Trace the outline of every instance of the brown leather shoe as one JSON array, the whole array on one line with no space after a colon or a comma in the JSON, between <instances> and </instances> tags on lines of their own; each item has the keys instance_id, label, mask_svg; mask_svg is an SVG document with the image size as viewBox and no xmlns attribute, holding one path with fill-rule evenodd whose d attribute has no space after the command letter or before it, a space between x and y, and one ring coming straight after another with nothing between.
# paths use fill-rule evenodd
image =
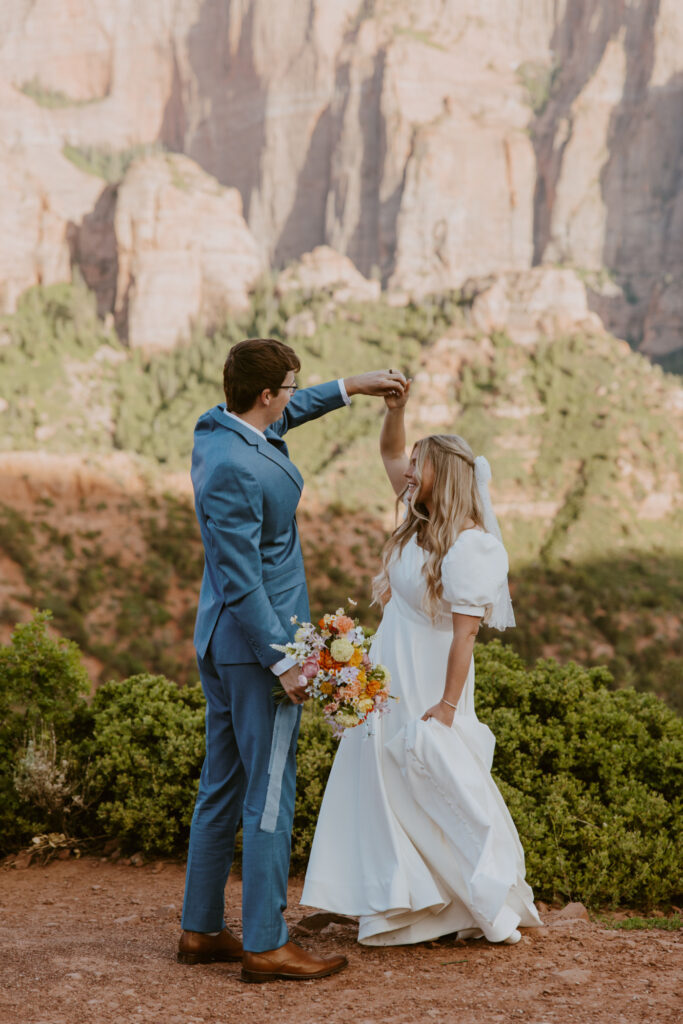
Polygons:
<instances>
[{"instance_id":1,"label":"brown leather shoe","mask_svg":"<svg viewBox=\"0 0 683 1024\"><path fill-rule=\"evenodd\" d=\"M182 930L179 942L177 957L178 962L186 964L209 963L217 961L224 962L237 962L241 960L243 951L241 941L226 927L216 936L204 933Z\"/></svg>"},{"instance_id":2,"label":"brown leather shoe","mask_svg":"<svg viewBox=\"0 0 683 1024\"><path fill-rule=\"evenodd\" d=\"M278 949L259 953L245 951L242 958L241 980L245 982L258 983L276 980L308 980L326 977L343 969L348 963L347 957L340 955L322 957L305 950L294 942L290 941Z\"/></svg>"}]
</instances>

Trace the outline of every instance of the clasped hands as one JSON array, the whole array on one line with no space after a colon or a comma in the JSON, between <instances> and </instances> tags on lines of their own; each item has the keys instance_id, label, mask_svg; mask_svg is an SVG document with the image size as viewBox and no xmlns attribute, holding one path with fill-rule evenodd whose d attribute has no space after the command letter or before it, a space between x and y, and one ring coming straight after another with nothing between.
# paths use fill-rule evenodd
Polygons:
<instances>
[{"instance_id":1,"label":"clasped hands","mask_svg":"<svg viewBox=\"0 0 683 1024\"><path fill-rule=\"evenodd\" d=\"M344 383L348 395L361 394L389 398L401 398L408 385L408 381L401 370L390 368L365 373L345 378Z\"/></svg>"}]
</instances>

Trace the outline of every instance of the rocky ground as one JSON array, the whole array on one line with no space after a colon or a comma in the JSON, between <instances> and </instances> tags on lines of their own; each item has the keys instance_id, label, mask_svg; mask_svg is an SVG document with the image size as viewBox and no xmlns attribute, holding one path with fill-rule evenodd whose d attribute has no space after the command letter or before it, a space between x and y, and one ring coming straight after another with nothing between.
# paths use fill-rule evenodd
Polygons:
<instances>
[{"instance_id":1,"label":"rocky ground","mask_svg":"<svg viewBox=\"0 0 683 1024\"><path fill-rule=\"evenodd\" d=\"M356 945L353 924L315 922L311 909L299 906L300 880L291 881L289 920L301 942L323 952L345 952L351 965L344 973L318 982L247 985L240 982L238 965L179 966L175 960L185 865L161 862L138 867L86 858L19 870L6 865L0 874L0 1024L212 1024L277 1022L281 1024L395 1024L462 1019L471 1024L580 1022L584 1024L667 1024L680 1020L680 977L683 943L680 933L660 931L614 932L589 921L580 907L542 913L547 927L526 930L521 943L513 947L450 940L378 951ZM238 929L239 885L230 882L228 924Z\"/></svg>"}]
</instances>

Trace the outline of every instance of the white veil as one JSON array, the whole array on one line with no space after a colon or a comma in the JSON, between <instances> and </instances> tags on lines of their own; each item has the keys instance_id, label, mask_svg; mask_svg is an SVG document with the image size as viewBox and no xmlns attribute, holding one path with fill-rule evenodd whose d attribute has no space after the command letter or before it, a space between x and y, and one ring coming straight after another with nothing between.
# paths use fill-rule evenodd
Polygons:
<instances>
[{"instance_id":1,"label":"white veil","mask_svg":"<svg viewBox=\"0 0 683 1024\"><path fill-rule=\"evenodd\" d=\"M502 544L502 537L496 516L493 510L489 490L489 482L492 475L490 466L486 457L480 455L475 458L475 478L482 502L484 517L484 526L487 532L492 533ZM487 625L498 630L502 630L515 626L515 619L508 585L506 580L499 592L491 610Z\"/></svg>"}]
</instances>

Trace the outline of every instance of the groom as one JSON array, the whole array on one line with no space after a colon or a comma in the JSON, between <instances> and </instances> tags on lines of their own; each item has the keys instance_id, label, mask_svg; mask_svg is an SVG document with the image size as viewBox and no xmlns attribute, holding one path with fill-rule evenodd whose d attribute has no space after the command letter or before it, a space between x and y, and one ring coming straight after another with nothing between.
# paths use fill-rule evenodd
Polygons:
<instances>
[{"instance_id":1,"label":"groom","mask_svg":"<svg viewBox=\"0 0 683 1024\"><path fill-rule=\"evenodd\" d=\"M191 830L178 961L185 963L241 960L243 981L302 980L324 977L347 966L345 956L320 957L289 941L284 919L295 795L296 751L301 704L308 698L292 658L278 659L272 645L288 643L292 636L291 617L309 620L305 574L295 515L304 480L289 458L283 435L291 428L348 404L351 394L385 395L402 393L406 379L396 370L372 372L299 390L295 377L301 366L294 350L276 339L242 341L232 348L224 366L225 405L218 405L199 418L195 431L192 465L195 506L205 551L205 564L194 637L202 685L206 698L206 751ZM243 946L224 923L224 891L234 852L235 833L241 819L243 828ZM271 694L277 675L290 700L277 706Z\"/></svg>"}]
</instances>

